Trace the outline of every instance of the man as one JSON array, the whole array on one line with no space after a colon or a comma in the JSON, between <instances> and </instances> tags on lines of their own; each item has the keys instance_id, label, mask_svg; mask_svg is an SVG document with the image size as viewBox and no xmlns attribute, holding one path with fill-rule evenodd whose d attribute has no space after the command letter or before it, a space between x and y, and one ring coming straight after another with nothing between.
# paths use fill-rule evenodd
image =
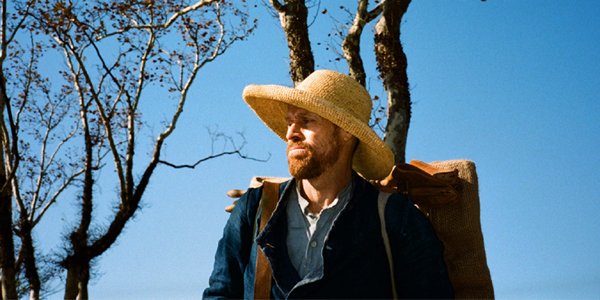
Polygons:
<instances>
[{"instance_id":1,"label":"man","mask_svg":"<svg viewBox=\"0 0 600 300\"><path fill-rule=\"evenodd\" d=\"M393 264L388 259L377 206L379 191L367 180L378 180L387 176L393 165L393 153L368 125L371 111L371 98L365 89L350 77L333 71L320 70L313 73L295 88L270 85L249 85L242 96L263 122L287 143L288 168L293 178L281 186L277 205L264 230L259 232L257 211L264 188L251 189L239 200L230 217L218 247L214 268L208 287L204 292L204 298L254 298L257 250L263 252L272 271L271 298L393 298L395 290L400 298L452 298L453 294L443 259L442 246L429 223L407 198L400 194L390 195L384 213L384 222L388 232Z\"/></svg>"}]
</instances>

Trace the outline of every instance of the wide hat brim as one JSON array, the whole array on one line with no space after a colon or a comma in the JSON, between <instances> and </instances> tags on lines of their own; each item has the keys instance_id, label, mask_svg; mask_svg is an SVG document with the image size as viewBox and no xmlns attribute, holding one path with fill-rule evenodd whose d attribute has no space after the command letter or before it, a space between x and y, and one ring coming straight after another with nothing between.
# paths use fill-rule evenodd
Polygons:
<instances>
[{"instance_id":1,"label":"wide hat brim","mask_svg":"<svg viewBox=\"0 0 600 300\"><path fill-rule=\"evenodd\" d=\"M347 108L336 105L308 91L277 85L248 85L243 92L243 98L263 122L276 134L286 142L287 124L286 118L288 106L292 105L315 113L326 119L355 136L359 141L353 160L353 169L367 180L378 180L387 176L393 167L394 159L392 151L368 125L368 115L366 121L358 118Z\"/></svg>"}]
</instances>

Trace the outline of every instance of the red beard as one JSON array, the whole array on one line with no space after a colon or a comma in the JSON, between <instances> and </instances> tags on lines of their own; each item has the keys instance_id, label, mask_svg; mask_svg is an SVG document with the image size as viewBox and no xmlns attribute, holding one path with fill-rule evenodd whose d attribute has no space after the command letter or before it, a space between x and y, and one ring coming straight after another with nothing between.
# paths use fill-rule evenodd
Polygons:
<instances>
[{"instance_id":1,"label":"red beard","mask_svg":"<svg viewBox=\"0 0 600 300\"><path fill-rule=\"evenodd\" d=\"M338 141L337 136L335 136L324 153L318 154L312 146L302 142L295 142L289 143L287 148L288 166L290 174L297 179L311 179L320 176L325 170L333 165L337 160ZM290 148L300 146L306 151L306 155L298 155L291 157L289 156Z\"/></svg>"}]
</instances>

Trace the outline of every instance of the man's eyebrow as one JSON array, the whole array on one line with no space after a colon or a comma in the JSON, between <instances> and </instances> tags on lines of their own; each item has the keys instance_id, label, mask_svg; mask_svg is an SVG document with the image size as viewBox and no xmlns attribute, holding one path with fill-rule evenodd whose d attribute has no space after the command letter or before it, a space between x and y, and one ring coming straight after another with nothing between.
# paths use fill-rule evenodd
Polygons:
<instances>
[{"instance_id":1,"label":"man's eyebrow","mask_svg":"<svg viewBox=\"0 0 600 300\"><path fill-rule=\"evenodd\" d=\"M309 111L304 111L299 114L300 117L321 118L321 116L316 113Z\"/></svg>"},{"instance_id":2,"label":"man's eyebrow","mask_svg":"<svg viewBox=\"0 0 600 300\"><path fill-rule=\"evenodd\" d=\"M291 119L290 115L295 118L299 118L306 117L308 114L308 112L298 112L291 114L289 112L286 116L286 120L290 121L289 120Z\"/></svg>"}]
</instances>

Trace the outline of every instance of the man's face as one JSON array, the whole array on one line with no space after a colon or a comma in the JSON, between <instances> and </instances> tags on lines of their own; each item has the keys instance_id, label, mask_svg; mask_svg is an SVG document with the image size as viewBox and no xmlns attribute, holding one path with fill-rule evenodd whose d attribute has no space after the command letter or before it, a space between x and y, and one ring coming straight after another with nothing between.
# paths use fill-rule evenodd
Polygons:
<instances>
[{"instance_id":1,"label":"man's face","mask_svg":"<svg viewBox=\"0 0 600 300\"><path fill-rule=\"evenodd\" d=\"M298 179L311 179L319 176L328 168L335 164L338 159L338 154L340 146L340 130L336 125L314 113L289 105L287 118L288 128L286 136L287 142L287 151L288 165L291 175Z\"/></svg>"}]
</instances>

